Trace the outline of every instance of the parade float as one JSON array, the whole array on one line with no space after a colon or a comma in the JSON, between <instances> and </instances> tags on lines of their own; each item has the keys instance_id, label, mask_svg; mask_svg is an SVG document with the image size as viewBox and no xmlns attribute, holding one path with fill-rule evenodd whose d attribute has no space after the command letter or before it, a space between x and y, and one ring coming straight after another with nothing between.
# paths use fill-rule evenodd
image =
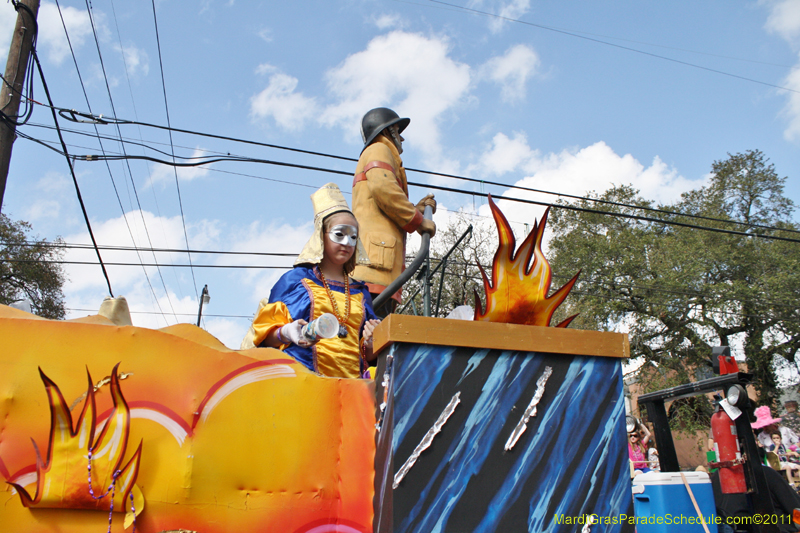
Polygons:
<instances>
[{"instance_id":1,"label":"parade float","mask_svg":"<svg viewBox=\"0 0 800 533\"><path fill-rule=\"evenodd\" d=\"M473 321L392 315L375 330L375 349L379 354L375 380L319 377L276 349L231 350L200 328L183 323L158 330L138 328L101 315L66 321L50 321L0 305L0 475L6 483L0 494L0 531L49 532L235 532L332 533L464 531L575 531L582 526L593 532L633 531L625 522L576 521L584 516L607 517L632 514L621 365L629 350L627 335L566 329L570 319L549 328L555 308L564 301L577 278L550 294L551 271L541 248L547 214L518 247L504 215L491 203L500 241L490 274L484 273L485 305L477 305Z\"/></svg>"}]
</instances>

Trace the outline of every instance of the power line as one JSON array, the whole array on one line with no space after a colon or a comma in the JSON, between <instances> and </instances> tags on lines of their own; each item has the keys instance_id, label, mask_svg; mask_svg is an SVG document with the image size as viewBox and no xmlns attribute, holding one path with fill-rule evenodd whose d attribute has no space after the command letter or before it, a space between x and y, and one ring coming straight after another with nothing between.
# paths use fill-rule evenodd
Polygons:
<instances>
[{"instance_id":1,"label":"power line","mask_svg":"<svg viewBox=\"0 0 800 533\"><path fill-rule=\"evenodd\" d=\"M638 206L605 200L535 189L486 180L481 180L467 177L409 168L408 170L484 184L493 185L574 199L639 210L703 220L737 225L773 231L780 231L788 233L800 233L800 230L789 228L781 228L726 219L677 212L643 206ZM234 175L256 179L316 189L317 186L290 181L223 170L209 167L209 171ZM233 156L229 155L223 159L229 161L261 162L266 160L257 160L241 156ZM322 171L327 171L343 175L350 175L349 172L306 166L300 168ZM76 130L64 130L81 135L90 135ZM31 124L31 126L49 128L49 126L40 124ZM223 154L223 152L208 150L202 150L209 153ZM203 162L196 162L186 166L200 166ZM152 150L169 155L152 147L147 147ZM483 218L493 218L489 216L473 215ZM511 221L518 224L529 225L523 222ZM473 194L469 192L459 191L465 194ZM148 141L155 144L163 144L153 141ZM29 140L39 141L26 136ZM282 164L277 162L271 162L271 164ZM190 149L188 146L180 148ZM155 159L151 160L165 163Z\"/></svg>"},{"instance_id":2,"label":"power line","mask_svg":"<svg viewBox=\"0 0 800 533\"><path fill-rule=\"evenodd\" d=\"M616 288L648 292L652 292L679 297L685 296L708 299L708 302L691 304L695 306L719 303L721 296L697 291L688 291L661 287L656 285L622 284ZM189 268L234 269L250 270L254 269L275 270L289 270L294 267L290 265L254 265L184 264L168 264L161 262L161 266L167 268ZM0 259L0 263L36 263L82 265L96 265L97 263L89 261L16 259ZM613 301L626 302L630 299L622 296L600 294L599 291L588 292L574 289L570 294L588 296ZM736 299L742 303L758 303L780 308L796 310L796 306L792 303L763 300L756 300ZM614 290L600 282L593 280L579 279L579 286L588 286L597 289ZM754 315L738 312L719 310L714 310L714 313L747 318L748 317L765 318L761 315ZM656 301L640 299L642 304L658 306L668 306L674 302L668 300ZM139 263L121 262L111 262L105 261L106 266L137 267ZM482 284L482 277L467 275L465 279ZM456 267L465 266L464 262L450 260L446 265ZM568 281L572 277L564 275L553 275L552 279ZM258 252L239 252L250 255L266 255ZM484 269L492 269L490 264L481 264ZM296 256L296 254L268 254L284 256ZM438 263L438 258L431 258L433 263ZM782 320L791 320L791 317L781 317ZM144 266L157 266L154 264L145 264ZM174 250L178 252L185 252L185 250ZM474 267L472 263L465 264Z\"/></svg>"},{"instance_id":3,"label":"power line","mask_svg":"<svg viewBox=\"0 0 800 533\"><path fill-rule=\"evenodd\" d=\"M788 91L795 93L800 93L800 91L786 87L773 84L711 68L645 51L630 47L609 42L568 31L504 16L437 0L428 0L432 2L448 6L465 11L526 25L577 38L621 49L667 61L718 74L770 87Z\"/></svg>"},{"instance_id":4,"label":"power line","mask_svg":"<svg viewBox=\"0 0 800 533\"><path fill-rule=\"evenodd\" d=\"M764 65L778 67L786 69L792 68L791 65L770 62L707 52L671 46L619 37L600 34L578 30L573 30L562 28L552 28L556 30L565 31L577 34L587 35L627 42L671 50L732 60L737 61ZM463 12L461 6L447 7L450 5L444 3L445 7L435 6L431 6L429 0L425 2L416 2L408 0L391 0L395 2L429 8L433 8L455 12Z\"/></svg>"},{"instance_id":5,"label":"power line","mask_svg":"<svg viewBox=\"0 0 800 533\"><path fill-rule=\"evenodd\" d=\"M545 202L509 196L493 196L489 193L470 191L437 185L407 181L408 186L412 186L449 192L457 194L482 197L541 206L578 212L590 213L627 219L719 233L772 240L800 243L800 239L794 239L786 237L703 226L675 221L625 213L604 211L563 203L553 204ZM211 157L211 156L181 158L192 162L181 163L165 161L146 156L127 156L128 158L152 161L176 167L193 167L222 161L259 163L350 176L351 172L278 161L236 156ZM119 160L126 156L110 156L84 155L82 156L69 156L76 160L97 161L107 158L111 160ZM790 228L764 227L763 229L792 233L798 233L797 229ZM723 219L716 219L727 223L742 224L736 221L727 221ZM679 215L688 218L697 218L687 214ZM627 206L633 209L643 209L636 206ZM586 198L587 201L595 201L590 198Z\"/></svg>"},{"instance_id":6,"label":"power line","mask_svg":"<svg viewBox=\"0 0 800 533\"><path fill-rule=\"evenodd\" d=\"M262 147L271 148L309 155L325 157L351 162L357 162L357 160L351 157L341 156L297 148L290 147L245 139L197 131L178 128L151 123L108 117L96 116L79 112L73 109L57 108L59 112L65 119L78 123L83 123L95 121L99 124L105 124L118 123L124 125L137 125L174 132L247 144ZM87 120L82 120L77 117L81 117Z\"/></svg>"},{"instance_id":7,"label":"power line","mask_svg":"<svg viewBox=\"0 0 800 533\"><path fill-rule=\"evenodd\" d=\"M207 169L209 172L220 173L283 184L313 189L318 189L318 185L306 184L294 181L284 180L251 174L224 170L212 167ZM51 145L55 141L47 141L35 138L18 130L17 135L22 138L41 145L61 155L64 155L62 151ZM148 162L156 162L160 164L171 164L158 159L135 156L126 156L129 158L137 157ZM75 134L93 137L93 135L73 130L62 128L62 131L66 131ZM97 161L102 160L93 156L80 156L78 159ZM85 146L69 143L68 142L67 146L84 149L92 149ZM42 124L35 124L34 127L50 129L55 129L50 126ZM197 162L190 165L180 165L183 166L199 166L210 163L207 160L205 163ZM169 156L169 154L143 144L141 145L147 148L162 153ZM210 153L225 153L220 151L203 150ZM225 158L225 161L236 161L239 159L233 158ZM253 160L246 158L242 158L242 161L253 162ZM342 191L342 193L347 195L352 194L348 191ZM137 142L125 141L131 144L141 144ZM342 172L342 174L350 175L350 172ZM103 138L115 140L115 139L103 136ZM180 148L190 148L177 145ZM308 167L311 169L317 169L317 167ZM511 221L516 223L523 224L522 222ZM158 205L156 200L156 207L158 212ZM164 144L152 141L155 144ZM160 218L160 211L158 214Z\"/></svg>"},{"instance_id":8,"label":"power line","mask_svg":"<svg viewBox=\"0 0 800 533\"><path fill-rule=\"evenodd\" d=\"M92 8L88 0L86 0L86 4L103 75L110 105L113 113L116 115L116 111L99 43L94 23L94 18L92 12ZM130 180L142 220L143 227L149 244L152 246L152 242L146 222L142 214L142 208L129 160L126 159L125 162ZM174 314L174 307L159 267L158 272L171 310ZM122 142L122 133L118 125L117 132L120 139L120 145L122 152L126 155L124 142ZM153 291L154 298L160 310L160 304ZM123 216L127 225L127 218L123 210ZM132 242L136 242L131 232ZM149 275L147 278L149 284Z\"/></svg>"},{"instance_id":9,"label":"power line","mask_svg":"<svg viewBox=\"0 0 800 533\"><path fill-rule=\"evenodd\" d=\"M191 253L217 255L255 256L274 257L296 257L297 253L237 251L202 250L194 249ZM682 296L709 297L709 294L698 291L670 289L665 289L655 285L645 285L639 284L623 285L619 287L637 290L660 292ZM153 248L147 249L122 246L101 246L100 250L125 251L133 251L137 250L153 252L170 253L185 253L186 250L174 248ZM14 243L15 245L32 246L40 246L69 249L91 249L90 245L71 243L54 243L27 242L23 243ZM475 267L474 263L466 262L450 259L447 264L454 267L461 267L466 266ZM259 268L259 265L219 265L220 268L234 268L238 266L245 268ZM580 283L584 284L588 283L594 287L599 286L603 282L596 280L581 279ZM567 281L572 277L553 274L552 278ZM794 304L779 304L775 302L765 302L774 305L790 306L795 309ZM433 256L430 261L436 263L440 260ZM490 264L480 265L485 269L490 269ZM127 266L134 266L130 263L123 263ZM1 246L9 243L0 242ZM181 266L179 265L164 265L168 266ZM214 267L210 264L209 268Z\"/></svg>"},{"instance_id":10,"label":"power line","mask_svg":"<svg viewBox=\"0 0 800 533\"><path fill-rule=\"evenodd\" d=\"M152 0L153 16L159 61L163 94L167 121L167 126L171 127L164 72L156 12L155 0ZM187 249L190 248L186 226L179 182L177 171L177 167L173 167L178 198L184 235ZM194 270L191 269L196 298L199 298ZM171 129L169 132L170 145L172 146L173 160L174 163L174 149ZM187 253L190 266L192 262L191 253Z\"/></svg>"},{"instance_id":11,"label":"power line","mask_svg":"<svg viewBox=\"0 0 800 533\"><path fill-rule=\"evenodd\" d=\"M616 289L628 289L633 291L654 292L670 295L714 299L720 298L719 295L690 290L681 290L673 288L666 288L656 285L649 285L638 283L618 284ZM792 302L786 302L763 300L749 300L740 298L736 302L764 304L776 307L788 308L794 311L798 307ZM584 278L578 278L576 287L582 286L597 289L615 290L611 287L603 284L602 280ZM450 267L462 267L466 266L474 268L477 264L450 259L447 263L445 270ZM573 278L569 275L552 274L552 280L561 280L562 285ZM570 293L605 298L601 294L585 292L577 292L574 288ZM465 279L482 283L482 277L467 275ZM492 269L492 264L480 264L481 268L487 271ZM654 305L667 305L671 302L642 302ZM431 261L435 263L440 262L438 258L431 257ZM745 316L750 317L759 315L749 315L739 314L736 316ZM458 273L454 275L464 275ZM620 301L625 301L623 297Z\"/></svg>"},{"instance_id":12,"label":"power line","mask_svg":"<svg viewBox=\"0 0 800 533\"><path fill-rule=\"evenodd\" d=\"M243 251L229 251L193 249L189 250L176 248L152 248L121 246L101 245L97 247L102 250L119 251L140 251L151 252L174 253L192 253L203 254L226 255L247 255L258 256L281 257L296 257L298 253L257 252ZM74 249L92 249L92 246L78 243L54 243L30 242L22 243L13 243L14 245L31 246L41 246L57 248ZM13 244L0 241L0 245Z\"/></svg>"},{"instance_id":13,"label":"power line","mask_svg":"<svg viewBox=\"0 0 800 533\"><path fill-rule=\"evenodd\" d=\"M61 133L58 127L58 123L57 114L54 108L51 110L60 141L64 152L73 181L78 199L90 237L95 248L95 251L108 287L109 295L113 297L113 293L110 281L96 242L81 194L72 163L69 156ZM51 106L53 105L47 84L35 49L34 47L31 51L38 70L44 91Z\"/></svg>"},{"instance_id":14,"label":"power line","mask_svg":"<svg viewBox=\"0 0 800 533\"><path fill-rule=\"evenodd\" d=\"M624 213L618 213L580 207L568 204L553 204L532 200L506 196L494 196L499 200L503 200L568 210L598 214L700 230L737 235L795 242L800 242L800 240L777 236L722 229ZM642 206L637 206L584 197L562 194L464 177L408 168L405 170L421 172L479 183L497 185L509 188L567 197L584 201L610 204L615 206L691 218L696 218L774 231L781 231L789 233L800 233L800 231L790 228L780 228L744 223L738 221L721 219L655 209ZM140 159L152 161L167 165L190 167L225 161L247 162L260 163L351 176L351 172L278 161L237 156L203 157L180 158L195 161L185 163L169 162L146 156L128 156L134 159ZM436 185L407 181L408 185L461 194L488 198L491 194L474 191L469 191ZM71 156L76 159L90 161L99 160L106 156L85 155L87 156ZM108 156L112 160L119 159L125 156Z\"/></svg>"},{"instance_id":15,"label":"power line","mask_svg":"<svg viewBox=\"0 0 800 533\"><path fill-rule=\"evenodd\" d=\"M555 192L514 185L508 185L488 180L482 180L461 176L423 171L407 168L409 170L476 183L506 187L519 190L549 195L612 206L616 207L620 207L661 214L722 223L774 231L783 231L800 234L800 230L778 228L764 225L743 222L727 219L722 219L700 215L690 214L644 206L639 206L606 200L598 198L594 198Z\"/></svg>"},{"instance_id":16,"label":"power line","mask_svg":"<svg viewBox=\"0 0 800 533\"><path fill-rule=\"evenodd\" d=\"M584 296L601 299L607 301L614 301L626 303L631 299L621 295L600 294L574 288L570 291L569 296ZM751 318L764 319L764 315L756 315L726 310L714 309L711 314L739 318ZM649 290L670 294L675 294L679 296L685 294L679 291L672 291L668 289L645 289L631 285L625 285L618 288ZM647 306L668 306L673 305L673 301L665 300L657 301L640 299L640 303ZM688 312L697 312L699 307L707 304L712 305L714 301L702 303L688 303ZM796 310L796 306L777 302L761 301L760 303ZM471 275L467 275L464 279L474 282L481 287L483 282L481 277ZM797 317L773 316L777 320L797 320ZM566 281L572 278L565 276L553 275L553 279L562 279ZM698 293L697 296L709 298L715 296ZM736 302L752 303L751 300L740 299ZM634 313L634 311L626 309L625 313ZM579 280L579 283L586 283L586 280ZM489 265L481 265L486 269ZM463 273L458 274L463 277Z\"/></svg>"},{"instance_id":17,"label":"power line","mask_svg":"<svg viewBox=\"0 0 800 533\"><path fill-rule=\"evenodd\" d=\"M221 314L208 314L204 312L203 316L218 318L238 318L252 320L254 315L243 315ZM97 310L93 309L69 308L65 308L66 311L77 312L90 312L96 314ZM161 314L153 311L128 311L132 314L145 314L158 315ZM175 313L179 316L185 316L196 317L196 313Z\"/></svg>"},{"instance_id":18,"label":"power line","mask_svg":"<svg viewBox=\"0 0 800 533\"><path fill-rule=\"evenodd\" d=\"M603 215L659 224L674 226L732 235L800 243L800 239L794 239L772 235L768 235L730 230L705 226L701 226L685 223L624 213L609 212L575 206L568 204L549 204L545 202L505 196L493 196L489 193L469 192L449 187L408 182L408 186L422 187L456 193L483 197L487 198L491 196L495 200L505 200L519 203L523 203L573 211ZM774 228L775 231L785 231L779 228Z\"/></svg>"},{"instance_id":19,"label":"power line","mask_svg":"<svg viewBox=\"0 0 800 533\"><path fill-rule=\"evenodd\" d=\"M142 263L145 266L155 267L159 264L166 268L208 268L231 269L281 269L288 270L294 268L291 264L282 266L274 265L226 265L204 264L193 264ZM97 265L98 263L91 261L51 260L19 259L0 259L0 263L33 263L56 264L81 265ZM103 263L107 266L133 267L140 266L140 263L120 262L109 262L107 261ZM186 254L186 249L180 251Z\"/></svg>"},{"instance_id":20,"label":"power line","mask_svg":"<svg viewBox=\"0 0 800 533\"><path fill-rule=\"evenodd\" d=\"M91 106L74 51L59 2L56 0L56 4L67 40L82 90L87 106L91 113ZM125 211L109 164L106 161L106 165L112 185L114 191L119 205L122 212L126 227L133 242L135 242L132 230L125 215ZM145 275L147 283L153 296L154 300L163 314L148 274L143 265L142 269ZM105 150L102 141L97 125L93 125L96 137L100 146L101 151L105 154ZM98 54L100 54L99 43L98 43L93 21L90 12L90 20L97 44ZM106 79L106 86L108 89L108 81L106 75L104 65L103 67L103 74ZM137 252L140 262L143 260ZM109 99L111 97L109 88ZM102 56L100 56L102 66Z\"/></svg>"},{"instance_id":21,"label":"power line","mask_svg":"<svg viewBox=\"0 0 800 533\"><path fill-rule=\"evenodd\" d=\"M134 114L138 121L138 112L136 106L129 74L125 51L122 40L113 0L110 3L118 38L121 56ZM130 168L130 165L126 162L139 209L142 222L150 246L152 246L152 242L136 188L134 178ZM156 211L159 217L159 222L161 222L161 217L160 208L155 188L151 188ZM171 307L172 303L160 269L157 270L161 278L164 289ZM124 139L120 129L117 125L117 130L120 141L124 143ZM140 146L145 147L143 139L141 137L141 128L137 127L139 133L139 137L142 142ZM152 173L150 169L150 165L146 165L149 174L152 179ZM175 276L176 286L180 289L180 283ZM162 234L164 234L163 226L161 224ZM124 153L124 144L122 148Z\"/></svg>"},{"instance_id":22,"label":"power line","mask_svg":"<svg viewBox=\"0 0 800 533\"><path fill-rule=\"evenodd\" d=\"M566 198L662 214L723 223L752 228L793 233L800 233L800 230L777 228L763 225L667 210L645 206L628 204L601 199L550 191L489 180L468 177L459 175L409 167L404 167L407 171L448 178L484 185L490 185L554 196L561 198ZM237 138L162 126L148 123L143 123L108 117L96 117L75 111L60 108L59 112L63 117L76 122L83 122L76 117L82 117L104 123L134 124L194 135L219 139L305 154L351 162L358 162L355 158L341 156ZM266 162L266 160L255 160L251 158L232 158L238 160L254 162ZM312 170L323 170L318 167L297 166L300 168ZM332 173L352 175L352 172L332 171Z\"/></svg>"}]
</instances>

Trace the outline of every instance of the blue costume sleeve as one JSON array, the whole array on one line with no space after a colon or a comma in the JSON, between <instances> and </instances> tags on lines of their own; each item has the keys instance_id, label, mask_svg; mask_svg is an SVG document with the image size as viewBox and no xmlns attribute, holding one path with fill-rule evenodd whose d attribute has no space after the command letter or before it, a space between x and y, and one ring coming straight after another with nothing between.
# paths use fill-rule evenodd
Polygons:
<instances>
[{"instance_id":1,"label":"blue costume sleeve","mask_svg":"<svg viewBox=\"0 0 800 533\"><path fill-rule=\"evenodd\" d=\"M309 269L305 267L295 267L290 271L283 275L273 287L269 299L269 303L283 302L287 307L294 321L300 319L309 320L310 316L310 307L311 301L308 292L302 282L304 278L309 277Z\"/></svg>"}]
</instances>

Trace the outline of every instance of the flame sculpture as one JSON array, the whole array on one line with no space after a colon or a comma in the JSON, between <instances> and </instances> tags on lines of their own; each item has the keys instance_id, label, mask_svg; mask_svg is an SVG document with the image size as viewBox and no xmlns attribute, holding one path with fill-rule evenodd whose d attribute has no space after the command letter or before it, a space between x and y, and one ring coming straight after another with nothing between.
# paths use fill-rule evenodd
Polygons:
<instances>
[{"instance_id":1,"label":"flame sculpture","mask_svg":"<svg viewBox=\"0 0 800 533\"><path fill-rule=\"evenodd\" d=\"M548 326L557 307L565 300L578 278L580 271L568 282L548 298L547 294L551 285L551 268L541 249L542 238L546 224L549 208L545 212L540 221L535 223L533 231L529 234L515 253L516 241L507 219L489 196L489 204L498 229L499 245L493 259L491 282L480 264L486 298L486 309L484 313L477 290L475 294L475 320L542 326ZM578 315L572 315L555 327L566 327Z\"/></svg>"},{"instance_id":2,"label":"flame sculpture","mask_svg":"<svg viewBox=\"0 0 800 533\"><path fill-rule=\"evenodd\" d=\"M124 512L127 500L133 491L136 513L142 512L143 504L142 492L134 485L138 472L142 446L141 441L132 458L120 469L126 451L130 425L130 411L121 392L117 371L118 363L114 368L111 379L111 394L114 406L96 441L97 418L93 383L87 369L88 389L82 412L74 429L70 411L58 386L39 369L40 376L45 386L50 406L51 422L47 455L44 461L35 442L37 480L33 498L21 484L9 483L18 491L24 507L86 509Z\"/></svg>"}]
</instances>

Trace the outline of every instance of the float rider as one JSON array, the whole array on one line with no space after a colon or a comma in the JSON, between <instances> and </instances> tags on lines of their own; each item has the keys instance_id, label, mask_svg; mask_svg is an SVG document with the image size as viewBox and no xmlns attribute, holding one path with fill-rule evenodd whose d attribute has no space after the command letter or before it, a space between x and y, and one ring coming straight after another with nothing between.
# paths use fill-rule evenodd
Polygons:
<instances>
[{"instance_id":1,"label":"float rider","mask_svg":"<svg viewBox=\"0 0 800 533\"><path fill-rule=\"evenodd\" d=\"M369 259L369 265L358 265L353 274L354 278L365 282L374 299L405 269L405 247L407 235L415 231L421 234L428 233L433 237L436 229L434 222L423 218L424 207L430 205L435 213L436 201L431 193L415 205L409 201L407 180L401 157L403 138L401 134L410 123L410 118L400 118L396 112L387 108L375 108L366 113L362 119L361 130L364 146L356 168L352 194L353 211L361 229L361 239ZM375 309L377 316L384 317L392 312L401 299L402 289L393 295L381 309Z\"/></svg>"}]
</instances>

